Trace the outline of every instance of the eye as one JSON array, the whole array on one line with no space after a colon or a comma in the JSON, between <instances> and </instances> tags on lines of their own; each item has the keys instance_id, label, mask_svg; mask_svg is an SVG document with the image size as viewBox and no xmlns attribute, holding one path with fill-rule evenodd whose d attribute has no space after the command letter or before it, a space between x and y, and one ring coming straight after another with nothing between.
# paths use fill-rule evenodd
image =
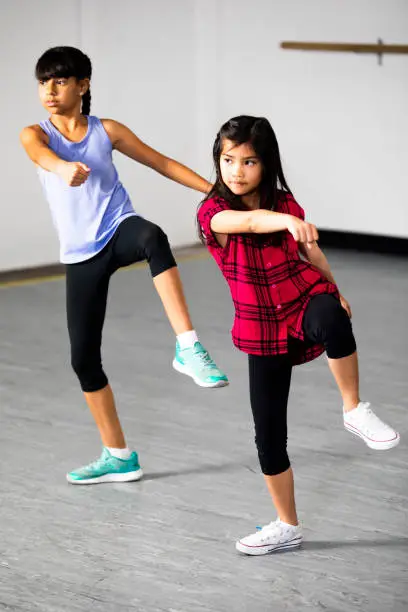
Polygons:
<instances>
[{"instance_id":1,"label":"eye","mask_svg":"<svg viewBox=\"0 0 408 612\"><path fill-rule=\"evenodd\" d=\"M246 165L252 166L251 167L256 165L257 162L254 160L246 160Z\"/></svg>"},{"instance_id":2,"label":"eye","mask_svg":"<svg viewBox=\"0 0 408 612\"><path fill-rule=\"evenodd\" d=\"M228 165L232 163L232 160L228 158L223 158L224 163Z\"/></svg>"},{"instance_id":3,"label":"eye","mask_svg":"<svg viewBox=\"0 0 408 612\"><path fill-rule=\"evenodd\" d=\"M57 81L56 79L56 83L59 85L65 85L66 83L66 79L58 79Z\"/></svg>"}]
</instances>

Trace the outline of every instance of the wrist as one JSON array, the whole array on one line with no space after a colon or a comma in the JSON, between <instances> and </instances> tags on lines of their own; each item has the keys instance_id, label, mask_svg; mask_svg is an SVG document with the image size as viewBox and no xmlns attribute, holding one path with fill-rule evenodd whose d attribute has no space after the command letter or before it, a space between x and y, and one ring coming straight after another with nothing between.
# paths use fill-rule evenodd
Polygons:
<instances>
[{"instance_id":1,"label":"wrist","mask_svg":"<svg viewBox=\"0 0 408 612\"><path fill-rule=\"evenodd\" d=\"M285 225L284 229L287 230L289 230L290 222L292 218L292 215L285 213L279 213L281 214Z\"/></svg>"},{"instance_id":2,"label":"wrist","mask_svg":"<svg viewBox=\"0 0 408 612\"><path fill-rule=\"evenodd\" d=\"M206 195L207 194L210 192L213 186L212 184L207 181L203 180L205 181L203 182L198 190L202 193Z\"/></svg>"},{"instance_id":3,"label":"wrist","mask_svg":"<svg viewBox=\"0 0 408 612\"><path fill-rule=\"evenodd\" d=\"M61 176L67 163L66 161L59 159L56 163L54 173L60 176Z\"/></svg>"}]
</instances>

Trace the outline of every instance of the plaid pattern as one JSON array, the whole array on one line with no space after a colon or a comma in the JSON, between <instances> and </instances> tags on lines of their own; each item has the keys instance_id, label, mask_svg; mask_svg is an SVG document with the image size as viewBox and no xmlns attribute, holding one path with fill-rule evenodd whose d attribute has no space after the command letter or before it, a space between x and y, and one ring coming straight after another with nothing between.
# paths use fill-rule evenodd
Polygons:
<instances>
[{"instance_id":1,"label":"plaid pattern","mask_svg":"<svg viewBox=\"0 0 408 612\"><path fill-rule=\"evenodd\" d=\"M203 203L198 213L198 219L206 240L208 249L217 263L229 286L235 309L235 318L231 332L234 345L245 353L256 355L276 355L289 353L290 358L293 365L310 361L324 352L324 346L314 344L305 339L302 327L304 313L312 296L325 293L339 295L336 285L331 283L311 264L301 259L298 250L298 245L290 233L286 231L272 234L230 234L225 248L221 247L216 240L210 226L212 217L219 212L230 209L227 202L219 198L212 198ZM304 212L291 195L283 192L275 211L285 213L304 219Z\"/></svg>"}]
</instances>

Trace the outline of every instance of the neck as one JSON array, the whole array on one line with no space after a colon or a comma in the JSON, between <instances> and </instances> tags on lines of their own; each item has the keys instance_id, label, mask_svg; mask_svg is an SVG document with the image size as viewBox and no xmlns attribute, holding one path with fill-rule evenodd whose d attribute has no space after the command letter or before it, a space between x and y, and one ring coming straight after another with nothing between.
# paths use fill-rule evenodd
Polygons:
<instances>
[{"instance_id":1,"label":"neck","mask_svg":"<svg viewBox=\"0 0 408 612\"><path fill-rule=\"evenodd\" d=\"M87 120L81 113L79 108L75 108L74 110L65 112L64 114L51 115L50 119L54 126L61 131L70 132L74 132L78 127L87 125Z\"/></svg>"},{"instance_id":2,"label":"neck","mask_svg":"<svg viewBox=\"0 0 408 612\"><path fill-rule=\"evenodd\" d=\"M254 191L249 193L241 197L242 202L244 203L247 208L252 210L259 209L260 207L260 196L259 192L256 190Z\"/></svg>"}]
</instances>

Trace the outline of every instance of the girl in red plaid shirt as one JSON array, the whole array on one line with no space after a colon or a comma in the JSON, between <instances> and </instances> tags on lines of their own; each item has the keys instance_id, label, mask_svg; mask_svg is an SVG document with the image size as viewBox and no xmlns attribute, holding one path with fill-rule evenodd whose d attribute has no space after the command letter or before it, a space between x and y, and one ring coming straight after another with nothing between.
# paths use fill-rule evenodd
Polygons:
<instances>
[{"instance_id":1,"label":"girl in red plaid shirt","mask_svg":"<svg viewBox=\"0 0 408 612\"><path fill-rule=\"evenodd\" d=\"M202 236L229 286L235 310L232 338L235 345L248 354L250 397L255 427L255 438L261 468L278 515L277 519L256 532L238 541L235 548L252 556L300 546L303 539L296 512L293 475L287 452L287 408L292 366L312 360L326 351L329 366L342 396L345 428L362 439L371 448L381 450L397 446L400 435L377 417L367 403L360 401L356 344L352 331L350 306L338 290L327 260L317 244L318 234L315 226L305 221L304 212L295 200L284 177L277 140L270 123L264 118L242 116L231 119L223 125L215 140L213 152L217 180L198 212L198 221Z\"/></svg>"}]
</instances>

